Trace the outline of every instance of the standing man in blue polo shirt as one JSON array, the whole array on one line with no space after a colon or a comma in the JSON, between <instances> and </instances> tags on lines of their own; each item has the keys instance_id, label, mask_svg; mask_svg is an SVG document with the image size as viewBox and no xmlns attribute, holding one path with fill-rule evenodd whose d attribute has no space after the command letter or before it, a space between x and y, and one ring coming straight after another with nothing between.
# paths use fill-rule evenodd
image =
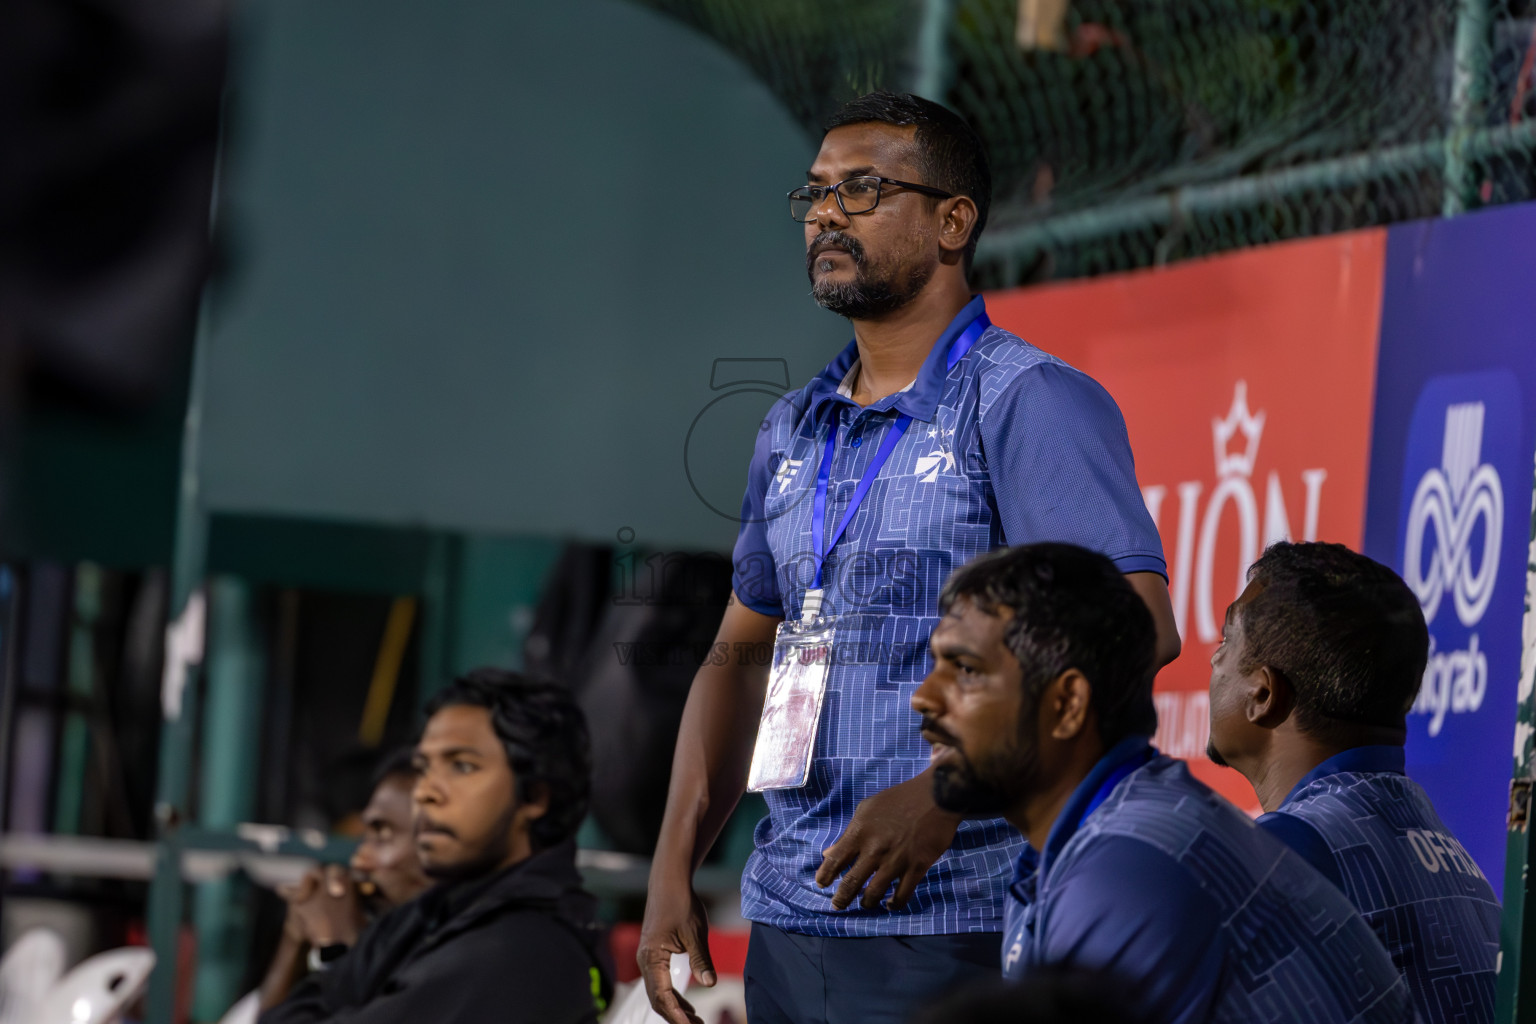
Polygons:
<instances>
[{"instance_id":1,"label":"standing man in blue polo shirt","mask_svg":"<svg viewBox=\"0 0 1536 1024\"><path fill-rule=\"evenodd\" d=\"M965 814L1000 814L1028 840L1017 860L1002 948L1004 974L1019 978L1040 967L1089 969L1117 976L1139 1016L1168 1024L1293 1024L1405 1024L1416 1019L1407 986L1367 924L1338 890L1300 857L1191 775L1185 763L1160 755L1148 742L1155 720L1152 701L1153 624L1143 605L1110 560L1078 546L1032 544L981 557L953 575L941 596L942 618L932 634L933 670L911 699L931 748L935 797L941 807Z\"/></svg>"},{"instance_id":2,"label":"standing man in blue polo shirt","mask_svg":"<svg viewBox=\"0 0 1536 1024\"><path fill-rule=\"evenodd\" d=\"M666 974L669 955L686 951L702 984L713 983L702 907L691 878L752 776L769 801L742 884L743 913L753 924L746 980L752 1022L903 1021L917 1004L971 977L995 973L1006 876L1019 839L1002 820L965 820L936 806L909 698L927 670L927 638L938 617L938 588L954 567L1000 545L1050 538L1075 542L1109 555L1159 622L1160 661L1171 660L1178 648L1159 538L1141 499L1123 420L1110 395L1088 377L991 324L966 278L990 200L990 177L980 142L963 120L937 104L911 96L875 94L852 102L833 118L804 185L789 192L789 213L804 225L807 271L816 301L852 322L854 340L813 381L774 406L757 437L735 553L734 593L717 637L729 657L698 670L681 726L662 834L655 852L639 958L654 1008L674 1024L692 1019ZM769 690L770 661L807 670L775 677Z\"/></svg>"},{"instance_id":3,"label":"standing man in blue polo shirt","mask_svg":"<svg viewBox=\"0 0 1536 1024\"><path fill-rule=\"evenodd\" d=\"M1429 636L1419 604L1411 589L1390 569L1341 545L1280 543L1270 547L1249 570L1249 586L1228 610L1222 643L1212 658L1210 757L1238 769L1253 784L1265 813L1257 823L1296 849L1354 903L1374 930L1406 979L1426 1024L1491 1022L1494 1011L1500 905L1487 879L1435 811L1425 791L1405 775L1406 715L1415 698L1427 663Z\"/></svg>"}]
</instances>

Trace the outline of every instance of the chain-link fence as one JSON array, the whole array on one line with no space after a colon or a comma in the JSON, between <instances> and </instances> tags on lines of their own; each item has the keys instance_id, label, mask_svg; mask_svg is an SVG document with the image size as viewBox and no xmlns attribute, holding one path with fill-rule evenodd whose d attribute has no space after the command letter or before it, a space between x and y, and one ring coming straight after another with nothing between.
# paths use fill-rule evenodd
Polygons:
<instances>
[{"instance_id":1,"label":"chain-link fence","mask_svg":"<svg viewBox=\"0 0 1536 1024\"><path fill-rule=\"evenodd\" d=\"M639 0L706 31L752 67L817 139L822 119L846 99L876 87L913 90L943 101L968 117L989 146L997 197L978 263L978 284L991 287L1136 268L1246 246L1529 199L1536 193L1536 107L1531 78L1536 49L1536 0L771 0Z\"/></svg>"}]
</instances>

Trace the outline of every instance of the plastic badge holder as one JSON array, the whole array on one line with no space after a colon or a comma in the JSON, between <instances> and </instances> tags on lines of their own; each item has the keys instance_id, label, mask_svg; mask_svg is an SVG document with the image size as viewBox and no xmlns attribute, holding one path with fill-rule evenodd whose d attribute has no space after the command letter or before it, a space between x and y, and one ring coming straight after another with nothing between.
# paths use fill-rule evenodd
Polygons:
<instances>
[{"instance_id":1,"label":"plastic badge holder","mask_svg":"<svg viewBox=\"0 0 1536 1024\"><path fill-rule=\"evenodd\" d=\"M786 621L778 626L768 689L760 722L747 787L752 792L803 787L807 780L830 665L834 628L832 619L820 618L810 623Z\"/></svg>"}]
</instances>

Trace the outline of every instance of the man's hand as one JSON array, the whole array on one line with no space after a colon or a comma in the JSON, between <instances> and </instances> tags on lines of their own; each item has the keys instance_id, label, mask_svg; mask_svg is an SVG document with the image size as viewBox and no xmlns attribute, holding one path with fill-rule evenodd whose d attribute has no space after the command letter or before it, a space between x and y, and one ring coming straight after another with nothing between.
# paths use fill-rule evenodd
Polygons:
<instances>
[{"instance_id":1,"label":"man's hand","mask_svg":"<svg viewBox=\"0 0 1536 1024\"><path fill-rule=\"evenodd\" d=\"M767 687L768 666L742 653L770 649L780 620L746 607L733 592L716 637L715 649L736 653L730 659L707 659L695 676L679 728L665 816L653 857L646 908L637 959L652 1009L670 1024L698 1024L698 1015L671 985L670 960L675 953L687 953L694 977L707 988L716 982L707 944L708 925L703 905L692 887L691 877L738 802L745 787L753 742Z\"/></svg>"},{"instance_id":2,"label":"man's hand","mask_svg":"<svg viewBox=\"0 0 1536 1024\"><path fill-rule=\"evenodd\" d=\"M307 947L308 943L303 924L295 910L296 906L310 899L323 882L323 874L319 868L308 870L298 882L278 886L275 892L288 904L283 927L283 937L291 943L301 947Z\"/></svg>"},{"instance_id":3,"label":"man's hand","mask_svg":"<svg viewBox=\"0 0 1536 1024\"><path fill-rule=\"evenodd\" d=\"M847 829L833 845L824 851L824 860L815 878L819 887L830 886L842 870L848 869L831 900L836 909L846 909L863 890L862 907L872 909L879 905L894 882L897 890L885 906L897 911L907 903L923 876L952 843L962 816L941 810L933 801L930 769L914 778L861 800Z\"/></svg>"},{"instance_id":4,"label":"man's hand","mask_svg":"<svg viewBox=\"0 0 1536 1024\"><path fill-rule=\"evenodd\" d=\"M329 865L322 870L312 870L297 884L281 889L280 893L289 905L285 931L290 937L316 948L339 944L354 946L365 923L360 898L355 885L346 869L339 865Z\"/></svg>"},{"instance_id":5,"label":"man's hand","mask_svg":"<svg viewBox=\"0 0 1536 1024\"><path fill-rule=\"evenodd\" d=\"M637 957L637 961L651 1006L669 1024L703 1024L690 1004L673 988L669 964L674 953L688 954L694 979L706 987L712 987L717 980L707 945L708 922L702 902L687 884L657 891L655 886L647 901Z\"/></svg>"}]
</instances>

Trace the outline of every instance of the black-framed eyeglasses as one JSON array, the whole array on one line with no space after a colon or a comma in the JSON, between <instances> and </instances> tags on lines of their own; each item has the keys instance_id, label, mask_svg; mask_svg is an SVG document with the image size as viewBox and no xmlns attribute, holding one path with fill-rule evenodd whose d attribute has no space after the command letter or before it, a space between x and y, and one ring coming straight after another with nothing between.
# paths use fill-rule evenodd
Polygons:
<instances>
[{"instance_id":1,"label":"black-framed eyeglasses","mask_svg":"<svg viewBox=\"0 0 1536 1024\"><path fill-rule=\"evenodd\" d=\"M792 219L802 223L811 220L814 211L825 199L829 192L835 195L838 204L843 213L850 216L870 212L878 206L884 186L893 186L943 199L954 198L952 193L930 186L872 175L863 175L848 178L829 186L807 185L791 190L788 195Z\"/></svg>"}]
</instances>

